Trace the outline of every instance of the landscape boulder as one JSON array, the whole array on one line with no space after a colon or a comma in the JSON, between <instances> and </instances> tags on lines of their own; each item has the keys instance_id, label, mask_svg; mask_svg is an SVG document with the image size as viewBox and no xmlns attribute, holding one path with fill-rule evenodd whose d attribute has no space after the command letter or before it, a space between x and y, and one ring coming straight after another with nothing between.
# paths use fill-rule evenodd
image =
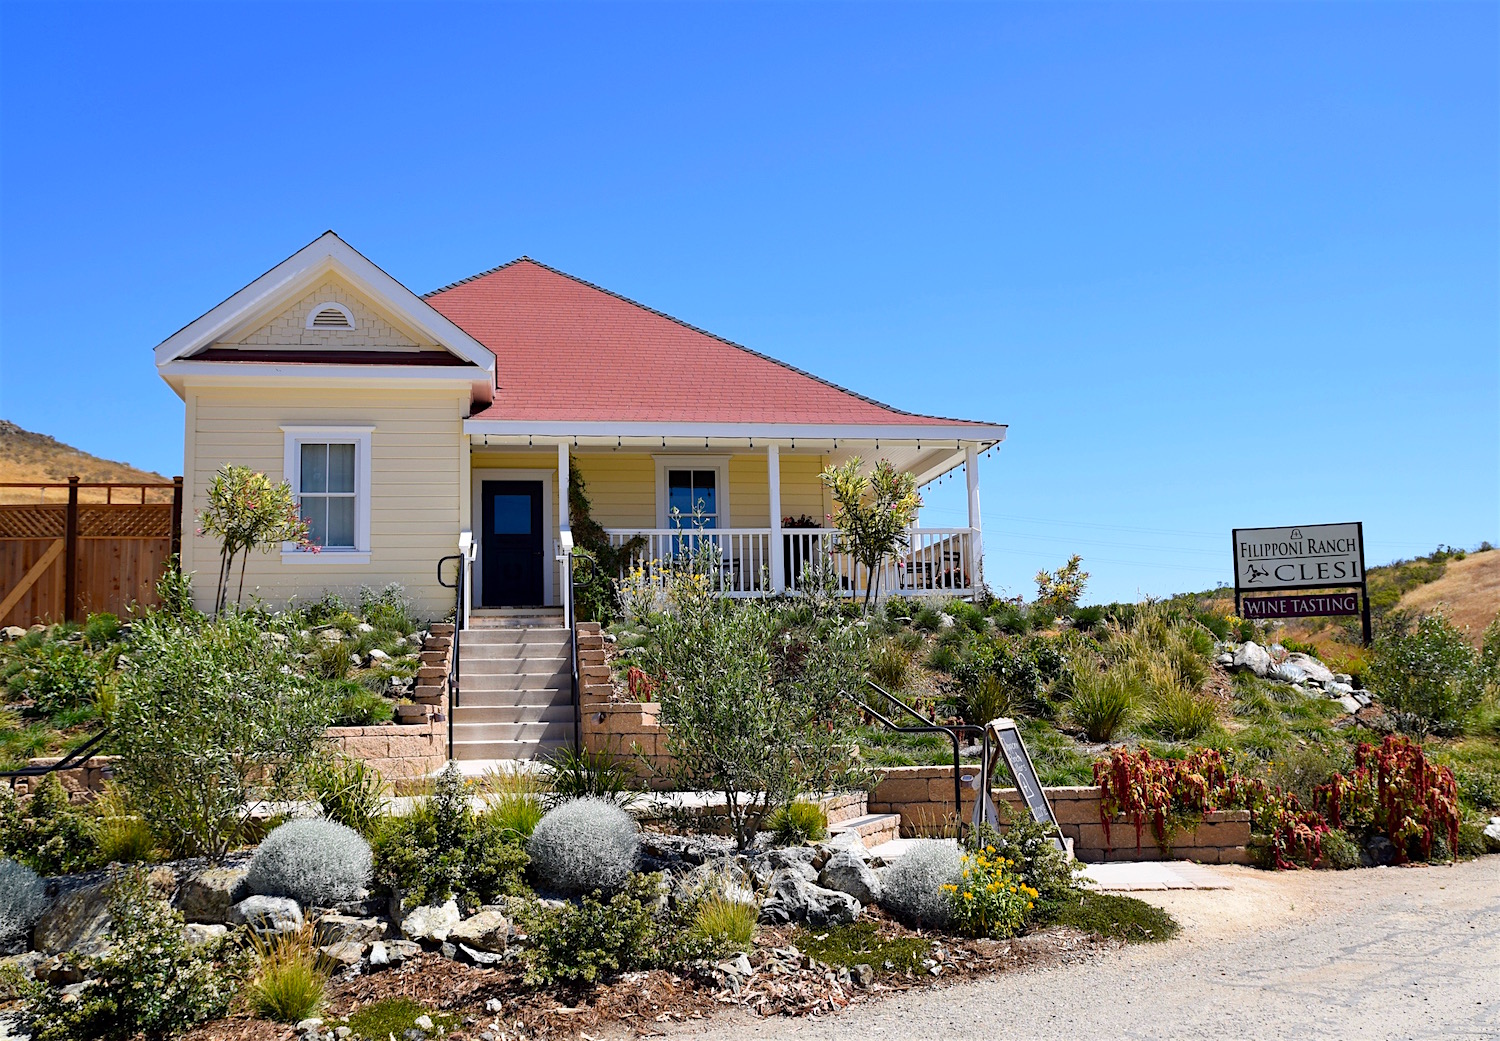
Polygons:
<instances>
[{"instance_id":1,"label":"landscape boulder","mask_svg":"<svg viewBox=\"0 0 1500 1041\"><path fill-rule=\"evenodd\" d=\"M357 917L331 912L319 917L316 924L316 934L319 945L329 945L345 942L351 942L368 944L385 938L386 923L378 918Z\"/></svg>"},{"instance_id":2,"label":"landscape boulder","mask_svg":"<svg viewBox=\"0 0 1500 1041\"><path fill-rule=\"evenodd\" d=\"M1247 669L1259 677L1266 677L1274 665L1270 653L1264 648L1252 641L1248 641L1240 646L1234 653L1233 660L1233 667L1237 669Z\"/></svg>"},{"instance_id":3,"label":"landscape boulder","mask_svg":"<svg viewBox=\"0 0 1500 1041\"><path fill-rule=\"evenodd\" d=\"M407 940L438 943L446 941L451 930L460 923L461 918L456 902L451 899L441 905L425 905L414 909L401 921L401 933Z\"/></svg>"},{"instance_id":4,"label":"landscape boulder","mask_svg":"<svg viewBox=\"0 0 1500 1041\"><path fill-rule=\"evenodd\" d=\"M303 927L304 921L300 906L290 898L254 895L235 904L231 911L231 924L248 926L256 934L276 934L295 931Z\"/></svg>"},{"instance_id":5,"label":"landscape boulder","mask_svg":"<svg viewBox=\"0 0 1500 1041\"><path fill-rule=\"evenodd\" d=\"M1483 838L1486 850L1490 853L1500 853L1500 817L1491 817L1487 825L1483 830Z\"/></svg>"},{"instance_id":6,"label":"landscape boulder","mask_svg":"<svg viewBox=\"0 0 1500 1041\"><path fill-rule=\"evenodd\" d=\"M848 894L820 887L806 880L800 873L790 870L782 870L773 875L767 897L761 908L760 921L766 924L778 924L805 923L813 928L849 924L857 918L862 908L860 902Z\"/></svg>"},{"instance_id":7,"label":"landscape boulder","mask_svg":"<svg viewBox=\"0 0 1500 1041\"><path fill-rule=\"evenodd\" d=\"M230 922L233 906L249 894L245 886L246 871L245 867L210 867L191 875L181 883L173 903L189 923L226 924Z\"/></svg>"},{"instance_id":8,"label":"landscape boulder","mask_svg":"<svg viewBox=\"0 0 1500 1041\"><path fill-rule=\"evenodd\" d=\"M766 860L773 872L792 871L810 882L815 882L818 876L818 869L813 865L818 855L818 850L811 846L798 846L773 849L767 855Z\"/></svg>"},{"instance_id":9,"label":"landscape boulder","mask_svg":"<svg viewBox=\"0 0 1500 1041\"><path fill-rule=\"evenodd\" d=\"M345 968L360 964L369 945L356 941L342 941L320 947L320 952L331 961Z\"/></svg>"},{"instance_id":10,"label":"landscape boulder","mask_svg":"<svg viewBox=\"0 0 1500 1041\"><path fill-rule=\"evenodd\" d=\"M852 850L841 850L833 855L824 866L818 882L823 888L847 894L863 904L878 903L880 895L880 883L875 873L865 860Z\"/></svg>"},{"instance_id":11,"label":"landscape boulder","mask_svg":"<svg viewBox=\"0 0 1500 1041\"><path fill-rule=\"evenodd\" d=\"M227 934L228 927L223 924L188 923L184 925L182 935L184 942L193 947L219 938Z\"/></svg>"},{"instance_id":12,"label":"landscape boulder","mask_svg":"<svg viewBox=\"0 0 1500 1041\"><path fill-rule=\"evenodd\" d=\"M504 953L508 940L511 923L501 912L490 910L483 910L460 922L448 931L447 940L483 952Z\"/></svg>"},{"instance_id":13,"label":"landscape boulder","mask_svg":"<svg viewBox=\"0 0 1500 1041\"><path fill-rule=\"evenodd\" d=\"M109 944L108 932L111 920L108 909L107 881L99 881L89 884L63 884L51 908L37 920L33 936L33 945L36 950L49 955L69 951L81 955L95 955L104 951Z\"/></svg>"}]
</instances>

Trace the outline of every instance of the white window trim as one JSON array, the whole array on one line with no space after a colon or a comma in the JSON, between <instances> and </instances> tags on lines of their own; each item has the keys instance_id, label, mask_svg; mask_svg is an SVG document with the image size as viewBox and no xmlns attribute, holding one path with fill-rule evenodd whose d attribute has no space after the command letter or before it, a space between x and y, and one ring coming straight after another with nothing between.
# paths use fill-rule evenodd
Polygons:
<instances>
[{"instance_id":1,"label":"white window trim","mask_svg":"<svg viewBox=\"0 0 1500 1041\"><path fill-rule=\"evenodd\" d=\"M337 548L321 549L316 552L302 549L295 543L283 542L281 556L282 563L313 564L368 564L370 559L371 435L375 427L371 425L281 426L284 436L284 475L300 505L300 446L304 443L346 443L355 445L356 455L355 536L356 544L353 549Z\"/></svg>"},{"instance_id":2,"label":"white window trim","mask_svg":"<svg viewBox=\"0 0 1500 1041\"><path fill-rule=\"evenodd\" d=\"M723 529L730 528L729 475L729 456L725 455L653 455L656 467L657 526L660 530L670 526L670 514L667 472L672 469L687 469L716 470L716 494L718 510L718 528Z\"/></svg>"},{"instance_id":3,"label":"white window trim","mask_svg":"<svg viewBox=\"0 0 1500 1041\"><path fill-rule=\"evenodd\" d=\"M471 566L473 603L483 604L483 502L482 487L485 480L532 482L540 482L542 489L543 552L546 563L543 568L543 597L545 605L554 606L560 603L555 593L555 574L558 569L554 557L557 544L557 533L553 517L557 469L472 468L471 473L471 528L477 548L475 560Z\"/></svg>"},{"instance_id":4,"label":"white window trim","mask_svg":"<svg viewBox=\"0 0 1500 1041\"><path fill-rule=\"evenodd\" d=\"M305 321L305 329L316 331L337 331L340 327L317 326L313 324L316 316L323 311L331 309L339 311L344 317L347 323L347 331L355 330L355 321L351 311L347 306L335 301L327 301L317 305L308 311Z\"/></svg>"}]
</instances>

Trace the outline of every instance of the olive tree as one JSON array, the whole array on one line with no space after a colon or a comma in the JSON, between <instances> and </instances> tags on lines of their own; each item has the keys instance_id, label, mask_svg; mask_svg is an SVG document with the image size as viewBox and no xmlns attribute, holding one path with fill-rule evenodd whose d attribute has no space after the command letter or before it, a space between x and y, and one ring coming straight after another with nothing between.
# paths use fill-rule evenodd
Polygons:
<instances>
[{"instance_id":1,"label":"olive tree","mask_svg":"<svg viewBox=\"0 0 1500 1041\"><path fill-rule=\"evenodd\" d=\"M113 748L120 756L118 775L147 820L176 854L220 856L238 841L248 818L257 803L287 794L299 770L309 761L333 713L333 686L302 676L295 670L284 634L259 628L251 616L231 612L196 626L157 612L137 621L112 718Z\"/></svg>"},{"instance_id":2,"label":"olive tree","mask_svg":"<svg viewBox=\"0 0 1500 1041\"><path fill-rule=\"evenodd\" d=\"M729 825L741 849L749 845L767 814L805 793L839 788L853 781L853 712L843 693L854 690L862 674L865 647L863 629L835 611L794 619L799 607L766 601L733 601L713 593L708 582L695 581L689 569L680 569L669 578L668 611L653 617L643 663L653 682L667 733L672 776L680 788L722 793Z\"/></svg>"},{"instance_id":3,"label":"olive tree","mask_svg":"<svg viewBox=\"0 0 1500 1041\"><path fill-rule=\"evenodd\" d=\"M879 461L871 472L865 473L861 458L855 455L842 465L827 467L820 476L829 489L835 505L833 521L838 530L840 547L866 568L869 576L863 604L867 611L872 601L878 602L879 583L887 558L910 544L909 530L922 503L913 474L898 470L886 460Z\"/></svg>"},{"instance_id":4,"label":"olive tree","mask_svg":"<svg viewBox=\"0 0 1500 1041\"><path fill-rule=\"evenodd\" d=\"M1482 697L1485 679L1479 658L1463 632L1439 612L1433 612L1407 628L1399 617L1375 642L1366 680L1402 730L1420 735L1430 733L1450 735L1461 731L1466 717Z\"/></svg>"}]
</instances>

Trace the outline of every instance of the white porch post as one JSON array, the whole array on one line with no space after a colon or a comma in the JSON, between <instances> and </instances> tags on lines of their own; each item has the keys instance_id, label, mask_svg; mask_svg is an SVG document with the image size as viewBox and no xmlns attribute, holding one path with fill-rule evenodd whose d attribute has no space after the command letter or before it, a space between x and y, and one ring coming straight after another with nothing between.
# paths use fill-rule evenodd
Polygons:
<instances>
[{"instance_id":1,"label":"white porch post","mask_svg":"<svg viewBox=\"0 0 1500 1041\"><path fill-rule=\"evenodd\" d=\"M770 525L770 570L771 588L774 593L781 594L785 592L784 546L782 534L781 487L779 464L779 446L774 442L767 445Z\"/></svg>"},{"instance_id":2,"label":"white porch post","mask_svg":"<svg viewBox=\"0 0 1500 1041\"><path fill-rule=\"evenodd\" d=\"M558 446L558 503L557 510L559 533L560 558L557 562L559 595L564 612L565 625L571 627L573 623L573 607L570 596L569 567L573 546L570 528L570 516L568 492L569 486L569 453L566 441L559 441Z\"/></svg>"},{"instance_id":3,"label":"white porch post","mask_svg":"<svg viewBox=\"0 0 1500 1041\"><path fill-rule=\"evenodd\" d=\"M978 462L979 455L976 444L969 444L966 448L966 459L965 463L968 505L968 524L971 530L970 543L971 564L970 584L977 592L982 586L983 554L981 524Z\"/></svg>"}]
</instances>

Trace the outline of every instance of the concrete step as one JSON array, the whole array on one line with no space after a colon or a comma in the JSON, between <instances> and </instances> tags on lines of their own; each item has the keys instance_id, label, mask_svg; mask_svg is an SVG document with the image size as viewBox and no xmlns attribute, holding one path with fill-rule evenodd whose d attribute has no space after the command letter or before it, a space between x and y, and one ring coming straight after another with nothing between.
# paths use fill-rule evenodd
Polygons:
<instances>
[{"instance_id":1,"label":"concrete step","mask_svg":"<svg viewBox=\"0 0 1500 1041\"><path fill-rule=\"evenodd\" d=\"M548 656L528 656L515 658L473 658L465 657L460 660L460 677L469 677L534 674L571 676L571 667L566 657L559 658Z\"/></svg>"},{"instance_id":2,"label":"concrete step","mask_svg":"<svg viewBox=\"0 0 1500 1041\"><path fill-rule=\"evenodd\" d=\"M454 730L455 743L463 741L496 741L519 742L572 739L573 733L571 712L566 720L545 720L505 723L459 723L455 717Z\"/></svg>"},{"instance_id":3,"label":"concrete step","mask_svg":"<svg viewBox=\"0 0 1500 1041\"><path fill-rule=\"evenodd\" d=\"M550 627L543 627L466 629L460 635L460 645L466 648L471 645L527 646L551 643L566 644L570 637L570 631L565 627Z\"/></svg>"},{"instance_id":4,"label":"concrete step","mask_svg":"<svg viewBox=\"0 0 1500 1041\"><path fill-rule=\"evenodd\" d=\"M566 736L571 739L574 715L571 706L550 706L507 715L506 718L485 718L482 713L469 713L461 709L454 712L454 725L455 739L474 740L505 740L540 739L547 736ZM548 733L549 728L556 733Z\"/></svg>"},{"instance_id":5,"label":"concrete step","mask_svg":"<svg viewBox=\"0 0 1500 1041\"><path fill-rule=\"evenodd\" d=\"M573 745L571 735L565 739L549 739L542 741L486 741L454 742L454 756L459 762L493 760L528 761L546 758L559 749Z\"/></svg>"},{"instance_id":6,"label":"concrete step","mask_svg":"<svg viewBox=\"0 0 1500 1041\"><path fill-rule=\"evenodd\" d=\"M564 615L561 609L551 610L510 610L479 609L469 611L469 629L497 630L502 629L554 628L564 626Z\"/></svg>"},{"instance_id":7,"label":"concrete step","mask_svg":"<svg viewBox=\"0 0 1500 1041\"><path fill-rule=\"evenodd\" d=\"M866 814L829 825L830 836L851 831L857 833L866 847L871 848L899 838L901 818L900 814Z\"/></svg>"},{"instance_id":8,"label":"concrete step","mask_svg":"<svg viewBox=\"0 0 1500 1041\"><path fill-rule=\"evenodd\" d=\"M525 690L546 690L571 689L571 675L558 672L550 673L524 673L505 675L474 675L465 671L461 673L459 687L460 695L469 692L491 692Z\"/></svg>"},{"instance_id":9,"label":"concrete step","mask_svg":"<svg viewBox=\"0 0 1500 1041\"><path fill-rule=\"evenodd\" d=\"M480 708L501 710L546 705L572 704L571 688L551 688L538 690L492 691L480 691L460 692L459 708Z\"/></svg>"},{"instance_id":10,"label":"concrete step","mask_svg":"<svg viewBox=\"0 0 1500 1041\"><path fill-rule=\"evenodd\" d=\"M569 660L569 648L566 640L555 643L533 644L491 644L485 643L465 644L461 647L460 660L466 664L473 661L501 661L554 660L565 663Z\"/></svg>"}]
</instances>

